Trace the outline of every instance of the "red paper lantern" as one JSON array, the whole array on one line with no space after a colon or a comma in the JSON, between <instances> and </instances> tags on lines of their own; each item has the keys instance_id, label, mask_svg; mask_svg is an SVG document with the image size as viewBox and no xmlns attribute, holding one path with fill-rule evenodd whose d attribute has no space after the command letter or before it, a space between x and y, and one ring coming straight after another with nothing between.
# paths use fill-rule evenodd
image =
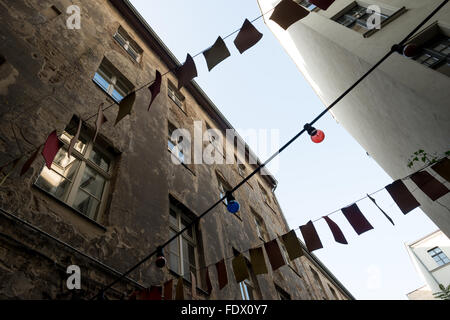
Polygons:
<instances>
[{"instance_id":1,"label":"red paper lantern","mask_svg":"<svg viewBox=\"0 0 450 320\"><path fill-rule=\"evenodd\" d=\"M315 130L317 131L316 134L315 134L311 136L311 140L315 143L320 143L325 139L325 135L323 131L321 130Z\"/></svg>"},{"instance_id":2,"label":"red paper lantern","mask_svg":"<svg viewBox=\"0 0 450 320\"><path fill-rule=\"evenodd\" d=\"M418 46L412 43L405 46L404 45L403 51L403 55L410 58L416 56L418 53Z\"/></svg>"}]
</instances>

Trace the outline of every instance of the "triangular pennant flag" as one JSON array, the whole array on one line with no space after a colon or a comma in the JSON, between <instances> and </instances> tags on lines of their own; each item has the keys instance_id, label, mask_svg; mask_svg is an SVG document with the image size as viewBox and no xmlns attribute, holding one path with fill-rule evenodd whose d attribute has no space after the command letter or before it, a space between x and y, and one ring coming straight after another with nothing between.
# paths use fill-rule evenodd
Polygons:
<instances>
[{"instance_id":1,"label":"triangular pennant flag","mask_svg":"<svg viewBox=\"0 0 450 320\"><path fill-rule=\"evenodd\" d=\"M194 60L193 59L188 53L187 56L185 63L176 71L176 75L178 79L178 90L190 83L190 81L196 77L197 77L197 71Z\"/></svg>"},{"instance_id":2,"label":"triangular pennant flag","mask_svg":"<svg viewBox=\"0 0 450 320\"><path fill-rule=\"evenodd\" d=\"M50 169L54 159L56 155L60 149L63 145L61 141L58 138L56 130L55 129L48 137L45 143L44 147L42 151L42 154L45 160L47 168Z\"/></svg>"},{"instance_id":3,"label":"triangular pennant flag","mask_svg":"<svg viewBox=\"0 0 450 320\"><path fill-rule=\"evenodd\" d=\"M431 200L435 201L448 193L449 189L435 178L427 171L415 172L411 177L411 179Z\"/></svg>"},{"instance_id":4,"label":"triangular pennant flag","mask_svg":"<svg viewBox=\"0 0 450 320\"><path fill-rule=\"evenodd\" d=\"M348 207L344 208L341 209L341 210L348 221L352 226L357 234L360 235L374 228L364 216L358 207L356 203Z\"/></svg>"},{"instance_id":5,"label":"triangular pennant flag","mask_svg":"<svg viewBox=\"0 0 450 320\"><path fill-rule=\"evenodd\" d=\"M136 93L133 91L120 101L119 106L119 112L118 112L115 124L116 126L125 116L130 115L133 108L136 97Z\"/></svg>"},{"instance_id":6,"label":"triangular pennant flag","mask_svg":"<svg viewBox=\"0 0 450 320\"><path fill-rule=\"evenodd\" d=\"M450 182L450 159L446 158L445 158L440 161L432 166L431 168L442 177L445 179L449 182Z\"/></svg>"},{"instance_id":7,"label":"triangular pennant flag","mask_svg":"<svg viewBox=\"0 0 450 320\"><path fill-rule=\"evenodd\" d=\"M218 38L212 47L204 51L203 54L207 63L208 69L210 71L217 65L221 62L223 61L230 56L230 53L225 43L221 37L219 36Z\"/></svg>"},{"instance_id":8,"label":"triangular pennant flag","mask_svg":"<svg viewBox=\"0 0 450 320\"><path fill-rule=\"evenodd\" d=\"M212 290L212 284L210 278L209 271L209 267L206 267L206 281L207 293L210 294L211 294Z\"/></svg>"},{"instance_id":9,"label":"triangular pennant flag","mask_svg":"<svg viewBox=\"0 0 450 320\"><path fill-rule=\"evenodd\" d=\"M93 140L93 143L95 143L96 139L97 136L101 128L101 127L107 120L103 113L103 103L101 103L98 109L96 123L96 128Z\"/></svg>"},{"instance_id":10,"label":"triangular pennant flag","mask_svg":"<svg viewBox=\"0 0 450 320\"><path fill-rule=\"evenodd\" d=\"M266 264L262 247L257 247L259 248L250 249L249 251L252 269L255 275L266 274L268 273L268 270Z\"/></svg>"},{"instance_id":11,"label":"triangular pennant flag","mask_svg":"<svg viewBox=\"0 0 450 320\"><path fill-rule=\"evenodd\" d=\"M217 263L216 264L216 268L218 276L219 288L220 290L224 288L228 283L228 279L226 267L225 262L223 259Z\"/></svg>"},{"instance_id":12,"label":"triangular pennant flag","mask_svg":"<svg viewBox=\"0 0 450 320\"><path fill-rule=\"evenodd\" d=\"M191 294L192 300L197 300L197 291L196 286L197 288L196 282L196 278L193 272L192 271L190 272L191 278Z\"/></svg>"},{"instance_id":13,"label":"triangular pennant flag","mask_svg":"<svg viewBox=\"0 0 450 320\"><path fill-rule=\"evenodd\" d=\"M1 179L0 186L4 185L3 184L7 179L13 172L22 158L22 155L21 157L12 161L12 168L7 172L2 180ZM7 167L10 163L8 163L8 164L2 167L2 171L3 169L3 168Z\"/></svg>"},{"instance_id":14,"label":"triangular pennant flag","mask_svg":"<svg viewBox=\"0 0 450 320\"><path fill-rule=\"evenodd\" d=\"M302 226L300 226L300 230L303 236L305 243L306 246L309 252L311 252L318 249L323 248L321 241L314 226L312 221L309 221L308 223Z\"/></svg>"},{"instance_id":15,"label":"triangular pennant flag","mask_svg":"<svg viewBox=\"0 0 450 320\"><path fill-rule=\"evenodd\" d=\"M322 217L324 218L328 225L331 231L336 242L343 244L348 244L348 243L343 233L337 224L327 216Z\"/></svg>"},{"instance_id":16,"label":"triangular pennant flag","mask_svg":"<svg viewBox=\"0 0 450 320\"><path fill-rule=\"evenodd\" d=\"M232 265L236 281L239 283L249 278L249 275L245 259L243 255L239 253L232 261Z\"/></svg>"},{"instance_id":17,"label":"triangular pennant flag","mask_svg":"<svg viewBox=\"0 0 450 320\"><path fill-rule=\"evenodd\" d=\"M277 269L286 264L286 263L283 258L280 248L276 239L273 240L264 244L267 255L273 271L277 270Z\"/></svg>"},{"instance_id":18,"label":"triangular pennant flag","mask_svg":"<svg viewBox=\"0 0 450 320\"><path fill-rule=\"evenodd\" d=\"M307 16L309 13L309 11L298 4L291 0L282 0L275 8L273 13L269 19L272 20L282 27L284 30L288 29L291 25Z\"/></svg>"},{"instance_id":19,"label":"triangular pennant flag","mask_svg":"<svg viewBox=\"0 0 450 320\"><path fill-rule=\"evenodd\" d=\"M303 251L301 247L300 242L295 232L295 230L293 230L288 233L282 236L281 238L283 242L287 252L290 260L294 260L299 257L303 256Z\"/></svg>"},{"instance_id":20,"label":"triangular pennant flag","mask_svg":"<svg viewBox=\"0 0 450 320\"><path fill-rule=\"evenodd\" d=\"M80 116L78 127L76 133L72 139L71 139L68 150L68 157L70 160L70 158L72 154L73 149L79 138L82 126L82 120Z\"/></svg>"},{"instance_id":21,"label":"triangular pennant flag","mask_svg":"<svg viewBox=\"0 0 450 320\"><path fill-rule=\"evenodd\" d=\"M162 300L162 287L160 286L151 286L150 291L149 289L148 299L145 300Z\"/></svg>"},{"instance_id":22,"label":"triangular pennant flag","mask_svg":"<svg viewBox=\"0 0 450 320\"><path fill-rule=\"evenodd\" d=\"M236 47L241 54L252 47L259 42L263 38L263 34L258 31L248 19L246 19L243 24L234 42Z\"/></svg>"},{"instance_id":23,"label":"triangular pennant flag","mask_svg":"<svg viewBox=\"0 0 450 320\"><path fill-rule=\"evenodd\" d=\"M164 283L164 300L172 300L173 298L173 279L170 280Z\"/></svg>"},{"instance_id":24,"label":"triangular pennant flag","mask_svg":"<svg viewBox=\"0 0 450 320\"><path fill-rule=\"evenodd\" d=\"M149 89L151 93L151 100L148 109L149 111L152 104L160 92L161 87L162 77L161 73L157 70L156 71L156 77L154 81L149 87Z\"/></svg>"},{"instance_id":25,"label":"triangular pennant flag","mask_svg":"<svg viewBox=\"0 0 450 320\"><path fill-rule=\"evenodd\" d=\"M334 2L336 0L309 0L310 3L315 5L321 9L323 10L327 10Z\"/></svg>"},{"instance_id":26,"label":"triangular pennant flag","mask_svg":"<svg viewBox=\"0 0 450 320\"><path fill-rule=\"evenodd\" d=\"M408 213L414 209L420 206L420 204L414 197L401 180L396 180L391 184L385 187L388 192L396 203L404 215Z\"/></svg>"},{"instance_id":27,"label":"triangular pennant flag","mask_svg":"<svg viewBox=\"0 0 450 320\"><path fill-rule=\"evenodd\" d=\"M40 149L42 146L42 145L37 148L37 149L24 164L22 167L21 171L20 176L23 176L29 169L39 153Z\"/></svg>"},{"instance_id":28,"label":"triangular pennant flag","mask_svg":"<svg viewBox=\"0 0 450 320\"><path fill-rule=\"evenodd\" d=\"M176 287L176 291L175 300L184 300L184 282L183 277L180 277L178 280Z\"/></svg>"},{"instance_id":29,"label":"triangular pennant flag","mask_svg":"<svg viewBox=\"0 0 450 320\"><path fill-rule=\"evenodd\" d=\"M377 203L374 198L373 198L369 195L367 195L368 197L375 205L392 224L393 225L395 225L393 221L390 217Z\"/></svg>"}]
</instances>

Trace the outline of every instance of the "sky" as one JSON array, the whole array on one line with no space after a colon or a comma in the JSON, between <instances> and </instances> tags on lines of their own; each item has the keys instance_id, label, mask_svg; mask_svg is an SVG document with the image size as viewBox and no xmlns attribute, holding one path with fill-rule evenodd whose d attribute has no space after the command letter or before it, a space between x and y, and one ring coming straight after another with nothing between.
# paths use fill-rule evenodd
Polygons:
<instances>
[{"instance_id":1,"label":"sky","mask_svg":"<svg viewBox=\"0 0 450 320\"><path fill-rule=\"evenodd\" d=\"M233 45L234 35L225 41L232 55L209 72L202 54L195 59L199 76L195 80L239 133L249 129L278 131L280 147L323 110L324 106L277 40L260 18L254 25L264 36L257 45L241 55ZM325 132L326 138L322 144L313 144L307 135L301 137L280 155L277 165L271 170L278 181L278 186L275 193L289 225L292 229L346 206L365 196L388 185L393 181L331 115L327 115L314 125ZM357 299L407 299L406 294L422 286L424 282L416 272L405 248L405 243L410 243L438 229L419 208L404 216L384 189L373 196L395 222L395 227L366 199L357 204L375 229L358 236L340 212L329 216L341 227L350 245L342 245L335 242L324 220L320 220L314 224L325 248L313 252L353 295ZM210 47L219 35L223 37L240 28L246 18L252 20L261 14L256 0L130 0L135 7L177 58L183 63L187 53L194 55ZM263 162L271 155L251 142L247 142Z\"/></svg>"}]
</instances>

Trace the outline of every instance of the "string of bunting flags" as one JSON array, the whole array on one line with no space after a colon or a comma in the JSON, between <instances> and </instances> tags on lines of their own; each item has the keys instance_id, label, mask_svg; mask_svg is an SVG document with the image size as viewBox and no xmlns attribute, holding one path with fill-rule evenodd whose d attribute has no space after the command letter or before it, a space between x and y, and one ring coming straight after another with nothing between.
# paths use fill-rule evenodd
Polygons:
<instances>
[{"instance_id":1,"label":"string of bunting flags","mask_svg":"<svg viewBox=\"0 0 450 320\"><path fill-rule=\"evenodd\" d=\"M265 256L266 255L272 270L274 271L287 264L278 241L282 243L291 262L305 254L296 233L299 229L305 241L306 249L311 252L324 247L313 223L322 219L326 221L336 242L347 245L348 243L341 229L328 215L341 211L355 231L359 235L373 229L373 227L360 210L356 203L364 199L369 198L390 222L394 225L393 221L369 194L367 196L356 201L351 205L332 212L319 219L309 222L302 226L272 240L266 242L254 248L248 249L242 252L236 252L232 257L224 258L218 262L196 269L198 271L206 269L205 274L207 293L210 294L213 288L210 280L209 269L214 266L217 274L219 291L225 288L229 282L226 261L232 259L232 269L236 282L239 283L251 277L246 263L251 264L251 269L255 275L268 274L268 269ZM402 181L409 178L431 199L435 201L447 194L450 190L442 183L425 170L429 166L443 178L450 182L450 160L445 157L435 163L431 164L404 178L397 180L383 188L376 191L370 195L386 190L400 209L405 215L420 205ZM170 279L159 286L152 286L146 289L134 291L129 298L139 300L172 300L174 279ZM184 300L184 281L182 276L177 279L175 300ZM191 298L195 300L197 288L195 275L191 270ZM248 252L250 261L243 255Z\"/></svg>"}]
</instances>

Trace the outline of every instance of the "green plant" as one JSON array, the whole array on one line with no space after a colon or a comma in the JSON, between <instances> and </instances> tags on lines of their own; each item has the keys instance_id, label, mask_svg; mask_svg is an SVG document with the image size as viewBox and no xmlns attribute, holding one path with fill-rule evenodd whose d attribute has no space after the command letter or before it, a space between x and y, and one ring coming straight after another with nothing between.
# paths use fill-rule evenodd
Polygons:
<instances>
[{"instance_id":1,"label":"green plant","mask_svg":"<svg viewBox=\"0 0 450 320\"><path fill-rule=\"evenodd\" d=\"M440 299L445 300L450 300L450 286L449 284L446 288L444 285L440 284L439 287L441 290L441 292L433 293L433 295Z\"/></svg>"},{"instance_id":2,"label":"green plant","mask_svg":"<svg viewBox=\"0 0 450 320\"><path fill-rule=\"evenodd\" d=\"M417 150L419 151L414 152L412 156L409 158L407 166L410 168L412 168L414 164L414 162L422 162L427 165L430 165L436 163L439 159L440 157L436 154L438 153L429 154L422 149ZM446 151L444 156L450 156L450 151Z\"/></svg>"}]
</instances>

